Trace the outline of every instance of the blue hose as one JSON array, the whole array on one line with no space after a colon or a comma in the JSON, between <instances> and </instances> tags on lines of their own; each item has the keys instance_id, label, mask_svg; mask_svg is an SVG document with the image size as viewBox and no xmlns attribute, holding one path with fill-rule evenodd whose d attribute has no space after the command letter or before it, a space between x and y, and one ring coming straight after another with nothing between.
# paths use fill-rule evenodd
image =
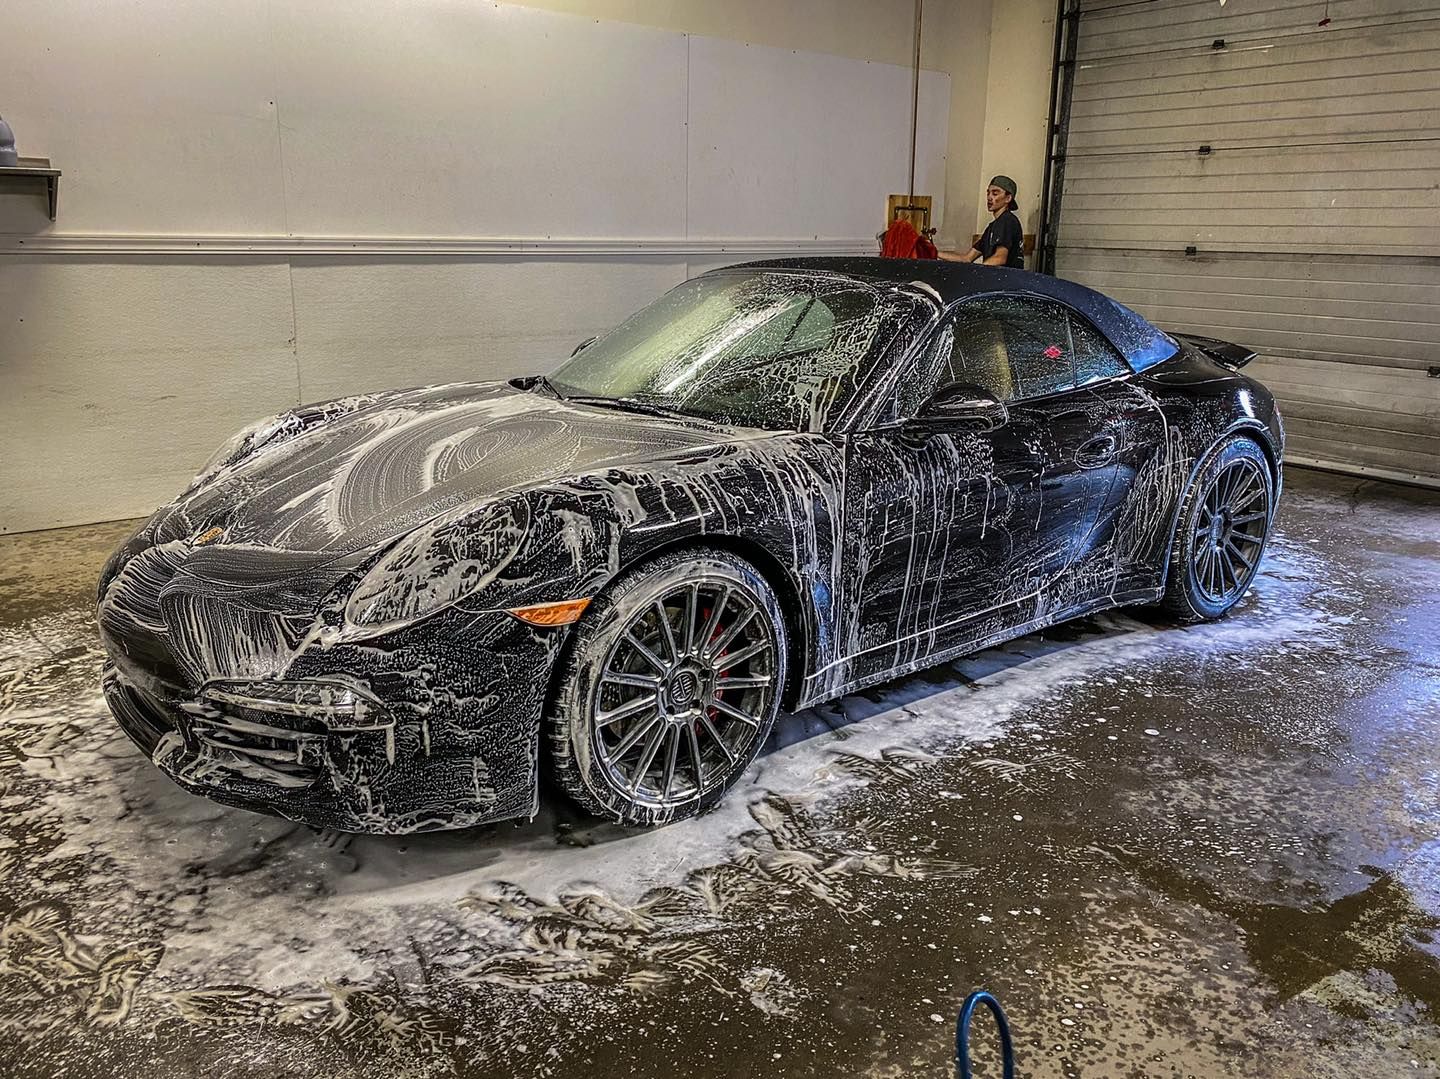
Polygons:
<instances>
[{"instance_id":1,"label":"blue hose","mask_svg":"<svg viewBox=\"0 0 1440 1079\"><path fill-rule=\"evenodd\" d=\"M973 1013L980 1004L985 1004L993 1014L1000 1032L1004 1079L1015 1079L1013 1046L1009 1026L1004 1012L996 998L984 990L971 993L966 999L958 1016L956 1030L956 1059L957 1079L974 1079L970 1063L969 1030Z\"/></svg>"}]
</instances>

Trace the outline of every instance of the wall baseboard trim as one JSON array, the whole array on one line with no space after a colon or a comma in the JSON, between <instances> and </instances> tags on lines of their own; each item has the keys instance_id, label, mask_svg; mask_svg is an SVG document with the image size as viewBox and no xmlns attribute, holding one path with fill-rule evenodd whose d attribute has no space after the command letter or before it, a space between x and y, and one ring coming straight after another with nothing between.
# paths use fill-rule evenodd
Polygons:
<instances>
[{"instance_id":1,"label":"wall baseboard trim","mask_svg":"<svg viewBox=\"0 0 1440 1079\"><path fill-rule=\"evenodd\" d=\"M1321 471L1387 481L1405 485L1416 486L1440 490L1440 475L1417 473L1388 469L1360 464L1286 454L1283 459L1285 466L1295 466Z\"/></svg>"},{"instance_id":2,"label":"wall baseboard trim","mask_svg":"<svg viewBox=\"0 0 1440 1079\"><path fill-rule=\"evenodd\" d=\"M165 255L306 257L311 256L373 256L457 258L654 258L789 255L849 255L878 253L875 240L867 238L595 238L484 238L228 235L58 234L31 236L0 236L0 255L87 256L132 256Z\"/></svg>"}]
</instances>

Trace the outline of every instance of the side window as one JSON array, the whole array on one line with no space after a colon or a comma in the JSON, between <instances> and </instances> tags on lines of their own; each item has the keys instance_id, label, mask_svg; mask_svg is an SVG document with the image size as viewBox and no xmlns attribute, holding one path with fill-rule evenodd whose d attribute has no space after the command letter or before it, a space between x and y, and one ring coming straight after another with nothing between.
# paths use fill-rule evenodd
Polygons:
<instances>
[{"instance_id":1,"label":"side window","mask_svg":"<svg viewBox=\"0 0 1440 1079\"><path fill-rule=\"evenodd\" d=\"M1011 363L1007 322L993 310L1005 301L992 305L988 303L962 310L956 324L956 337L949 382L973 384L989 391L1000 401L1008 401L1023 396L1017 383L1015 369Z\"/></svg>"},{"instance_id":2,"label":"side window","mask_svg":"<svg viewBox=\"0 0 1440 1079\"><path fill-rule=\"evenodd\" d=\"M1043 301L1009 297L977 302L962 308L957 329L956 381L970 382L992 391L1001 401L1039 396L1071 388L1074 384L1073 352L1068 312L1063 306Z\"/></svg>"},{"instance_id":3,"label":"side window","mask_svg":"<svg viewBox=\"0 0 1440 1079\"><path fill-rule=\"evenodd\" d=\"M914 416L939 387L959 383L977 385L1004 401L1041 396L1130 372L1127 363L1100 333L1063 305L1029 298L1007 297L965 303L937 330L929 349L911 361L911 369L898 380L893 411L900 416Z\"/></svg>"},{"instance_id":4,"label":"side window","mask_svg":"<svg viewBox=\"0 0 1440 1079\"><path fill-rule=\"evenodd\" d=\"M1074 349L1075 385L1081 385L1130 373L1129 366L1114 347L1103 336L1080 317L1071 313L1069 318Z\"/></svg>"}]
</instances>

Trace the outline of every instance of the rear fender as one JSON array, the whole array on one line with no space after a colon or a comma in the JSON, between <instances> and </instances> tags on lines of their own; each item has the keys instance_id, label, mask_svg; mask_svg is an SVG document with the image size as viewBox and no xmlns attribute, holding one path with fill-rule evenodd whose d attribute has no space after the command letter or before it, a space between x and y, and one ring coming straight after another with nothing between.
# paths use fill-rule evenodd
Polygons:
<instances>
[{"instance_id":1,"label":"rear fender","mask_svg":"<svg viewBox=\"0 0 1440 1079\"><path fill-rule=\"evenodd\" d=\"M1165 544L1161 564L1163 588L1167 582L1176 534L1185 505L1203 466L1214 455L1230 436L1237 434L1245 435L1257 443L1270 463L1274 498L1271 510L1272 518L1277 511L1282 479L1278 464L1279 455L1269 433L1261 423L1250 419L1239 419L1212 440L1208 447L1196 456L1170 515L1169 538Z\"/></svg>"}]
</instances>

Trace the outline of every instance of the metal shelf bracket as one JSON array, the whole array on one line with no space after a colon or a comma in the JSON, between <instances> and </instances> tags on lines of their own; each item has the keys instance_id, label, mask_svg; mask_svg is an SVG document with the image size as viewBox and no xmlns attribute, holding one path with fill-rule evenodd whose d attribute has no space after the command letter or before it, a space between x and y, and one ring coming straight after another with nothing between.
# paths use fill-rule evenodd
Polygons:
<instances>
[{"instance_id":1,"label":"metal shelf bracket","mask_svg":"<svg viewBox=\"0 0 1440 1079\"><path fill-rule=\"evenodd\" d=\"M29 186L43 183L46 189L48 213L50 221L56 220L58 204L58 192L61 170L52 167L48 158L25 158L21 157L16 166L0 166L0 194L14 189L12 186Z\"/></svg>"}]
</instances>

